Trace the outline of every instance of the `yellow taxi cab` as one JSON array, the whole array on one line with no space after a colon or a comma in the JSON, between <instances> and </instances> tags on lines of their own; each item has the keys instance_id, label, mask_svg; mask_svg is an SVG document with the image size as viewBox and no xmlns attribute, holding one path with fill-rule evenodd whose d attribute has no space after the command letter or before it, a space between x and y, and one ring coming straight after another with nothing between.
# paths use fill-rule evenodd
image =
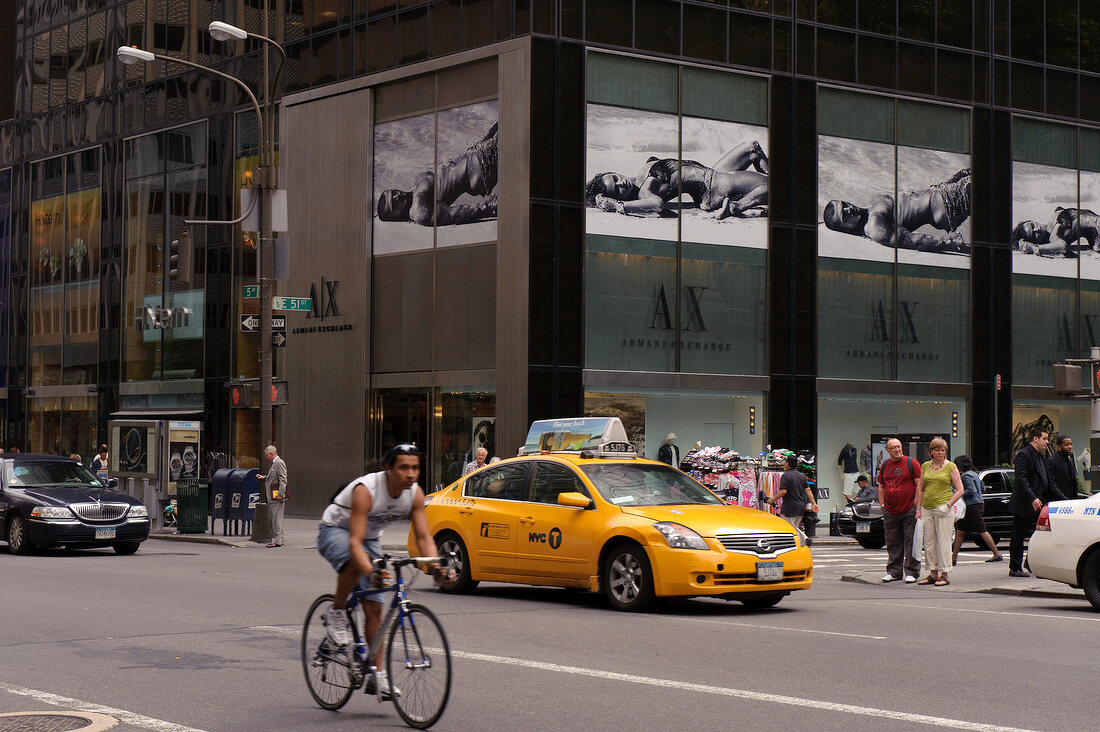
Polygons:
<instances>
[{"instance_id":1,"label":"yellow taxi cab","mask_svg":"<svg viewBox=\"0 0 1100 732\"><path fill-rule=\"evenodd\" d=\"M665 464L637 457L618 417L574 418L534 422L519 456L485 466L427 497L426 517L440 552L455 552L456 581L442 589L454 593L469 593L482 581L579 588L603 593L613 608L630 611L644 610L657 598L714 597L739 601L752 608L770 608L791 592L811 587L813 560L804 535L785 521L762 511L725 504L701 483ZM408 550L419 551L411 531Z\"/></svg>"}]
</instances>

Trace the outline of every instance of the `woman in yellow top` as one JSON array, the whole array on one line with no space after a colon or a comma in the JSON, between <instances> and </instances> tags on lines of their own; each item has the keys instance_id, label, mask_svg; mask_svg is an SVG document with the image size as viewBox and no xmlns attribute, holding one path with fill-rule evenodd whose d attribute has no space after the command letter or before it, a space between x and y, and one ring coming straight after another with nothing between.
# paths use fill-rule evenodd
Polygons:
<instances>
[{"instance_id":1,"label":"woman in yellow top","mask_svg":"<svg viewBox=\"0 0 1100 732\"><path fill-rule=\"evenodd\" d=\"M922 465L922 484L918 483L916 494L917 518L922 521L923 541L925 561L929 568L928 574L916 584L940 587L949 585L948 575L952 559L952 534L954 523L954 504L963 497L964 488L958 468L946 458L947 446L945 440L937 437L930 442L931 459Z\"/></svg>"}]
</instances>

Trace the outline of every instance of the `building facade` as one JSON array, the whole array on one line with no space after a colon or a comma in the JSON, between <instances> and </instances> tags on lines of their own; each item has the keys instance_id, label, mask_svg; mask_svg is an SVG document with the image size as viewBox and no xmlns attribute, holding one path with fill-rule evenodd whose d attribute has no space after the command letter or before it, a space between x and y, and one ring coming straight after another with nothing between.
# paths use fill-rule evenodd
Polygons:
<instances>
[{"instance_id":1,"label":"building facade","mask_svg":"<svg viewBox=\"0 0 1100 732\"><path fill-rule=\"evenodd\" d=\"M312 299L311 311L285 313L285 346L274 350L288 403L276 408L275 439L291 470L292 513L316 514L334 488L395 442L412 441L426 448L424 484L435 486L457 477L477 446L513 455L533 418L616 414L649 458L673 432L683 453L697 442L754 454L770 446L815 451L824 508L840 503L844 475L878 459L881 435L940 436L984 465L1011 453L1033 422L1085 442L1089 408L1054 394L1051 364L1089 353L1100 305L1100 48L1095 43L1100 7L1085 0L728 0L297 0L272 4L268 32L287 49L277 122L279 186L287 190L289 271L277 294ZM129 44L229 73L262 92L261 43L213 41L205 29L215 19L261 34L264 0L21 0L0 23L0 51L13 60L9 120L0 122L0 275L3 443L37 451L89 454L100 441L122 454L153 453L128 425L154 420L202 434L188 464L184 436L159 449L168 473L248 463L260 453L258 414L230 387L258 376L258 336L241 330L259 304L244 289L256 282L257 238L235 226L185 225L187 219L234 219L258 157L256 117L239 89L175 64L120 65L113 51ZM194 266L172 278L171 244L187 228L195 248Z\"/></svg>"}]
</instances>

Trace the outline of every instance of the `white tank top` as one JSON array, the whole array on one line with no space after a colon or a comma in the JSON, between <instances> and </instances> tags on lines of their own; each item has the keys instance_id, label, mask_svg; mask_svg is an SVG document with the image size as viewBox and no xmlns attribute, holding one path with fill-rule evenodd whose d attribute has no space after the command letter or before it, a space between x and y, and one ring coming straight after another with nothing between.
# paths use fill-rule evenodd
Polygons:
<instances>
[{"instance_id":1,"label":"white tank top","mask_svg":"<svg viewBox=\"0 0 1100 732\"><path fill-rule=\"evenodd\" d=\"M414 498L419 487L415 482L410 489L404 491L396 498L391 497L388 490L385 470L362 476L353 480L339 492L333 501L323 512L321 519L323 524L349 529L353 491L356 485L361 484L365 485L372 499L372 506L368 516L366 539L378 539L387 525L409 518Z\"/></svg>"}]
</instances>

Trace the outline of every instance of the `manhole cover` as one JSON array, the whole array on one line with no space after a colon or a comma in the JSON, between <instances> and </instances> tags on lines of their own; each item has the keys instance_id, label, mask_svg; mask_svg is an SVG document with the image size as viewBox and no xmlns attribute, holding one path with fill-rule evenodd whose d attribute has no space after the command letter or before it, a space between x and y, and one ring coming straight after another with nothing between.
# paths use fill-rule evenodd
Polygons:
<instances>
[{"instance_id":1,"label":"manhole cover","mask_svg":"<svg viewBox=\"0 0 1100 732\"><path fill-rule=\"evenodd\" d=\"M0 714L0 732L96 732L109 729L117 725L117 719L100 714L55 712L51 713L35 712Z\"/></svg>"}]
</instances>

